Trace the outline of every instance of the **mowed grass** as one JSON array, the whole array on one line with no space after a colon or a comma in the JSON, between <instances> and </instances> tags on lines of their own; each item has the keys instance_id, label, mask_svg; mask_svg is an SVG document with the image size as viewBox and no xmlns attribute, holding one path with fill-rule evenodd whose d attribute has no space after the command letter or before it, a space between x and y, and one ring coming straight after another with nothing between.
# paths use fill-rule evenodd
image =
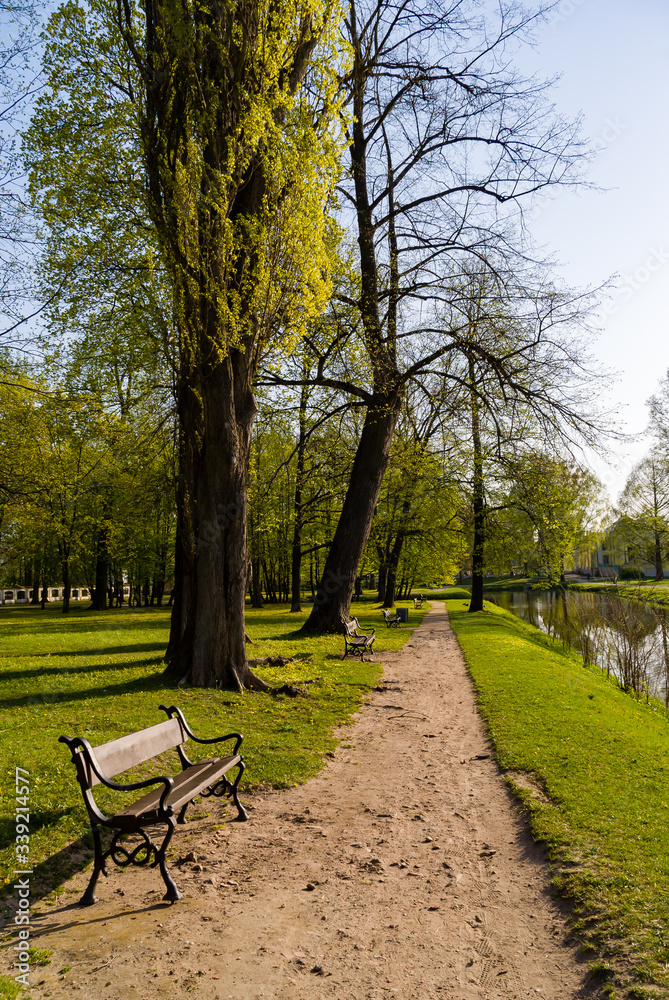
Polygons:
<instances>
[{"instance_id":1,"label":"mowed grass","mask_svg":"<svg viewBox=\"0 0 669 1000\"><path fill-rule=\"evenodd\" d=\"M291 614L285 605L247 612L247 632L256 644L248 647L248 656L260 658L270 655L309 657L281 668L258 667L256 672L275 687L287 683L305 686L310 694L302 698L175 687L163 678L163 656L169 633L168 609L112 610L99 614L77 607L64 616L59 605L42 610L25 607L0 609L0 888L13 880L15 767L30 771L31 862L35 869L34 890L54 888L79 863L66 846L83 836L87 844L88 822L68 749L57 741L61 734L84 736L93 746L166 719L158 707L161 703L180 706L195 733L204 737L239 731L245 736L243 750L247 767L243 787L284 787L307 780L322 767L324 755L336 747L335 728L349 721L381 673L382 655L375 655L376 662L342 661L343 637L299 638L291 635L307 616ZM411 628L386 629L379 610L366 603L351 607L363 626L376 626L378 652L400 648L412 633ZM169 774L179 770L176 752L164 757ZM410 610L411 625L418 625L424 613ZM143 775L156 774L156 762L139 769Z\"/></svg>"},{"instance_id":2,"label":"mowed grass","mask_svg":"<svg viewBox=\"0 0 669 1000\"><path fill-rule=\"evenodd\" d=\"M478 692L479 703L502 768L529 811L534 835L549 845L555 888L573 901L582 938L617 972L617 986L609 986L610 995L637 997L668 996L669 976L669 723L663 706L634 701L597 669L585 668L577 654L564 651L541 633L490 603L482 614L468 615L466 601L446 602L453 625Z\"/></svg>"}]
</instances>

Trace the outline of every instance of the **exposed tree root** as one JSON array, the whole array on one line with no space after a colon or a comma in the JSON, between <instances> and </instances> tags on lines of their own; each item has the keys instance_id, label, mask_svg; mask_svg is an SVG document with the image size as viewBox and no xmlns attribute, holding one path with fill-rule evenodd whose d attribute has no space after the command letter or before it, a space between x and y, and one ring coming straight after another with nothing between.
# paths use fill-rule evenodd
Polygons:
<instances>
[{"instance_id":1,"label":"exposed tree root","mask_svg":"<svg viewBox=\"0 0 669 1000\"><path fill-rule=\"evenodd\" d=\"M289 697L308 696L309 692L306 688L289 684L285 684L280 687L271 688L270 693L274 696L281 694L285 694Z\"/></svg>"},{"instance_id":2,"label":"exposed tree root","mask_svg":"<svg viewBox=\"0 0 669 1000\"><path fill-rule=\"evenodd\" d=\"M247 660L247 664L251 667L266 665L273 667L282 667L294 661L295 657L284 657L279 655L275 657L269 656L263 658L259 658Z\"/></svg>"}]
</instances>

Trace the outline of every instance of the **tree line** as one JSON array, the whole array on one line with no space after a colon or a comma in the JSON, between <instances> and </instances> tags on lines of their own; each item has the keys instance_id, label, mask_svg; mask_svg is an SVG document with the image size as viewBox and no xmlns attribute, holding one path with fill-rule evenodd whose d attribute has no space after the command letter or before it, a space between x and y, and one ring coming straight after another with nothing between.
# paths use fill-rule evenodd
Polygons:
<instances>
[{"instance_id":1,"label":"tree line","mask_svg":"<svg viewBox=\"0 0 669 1000\"><path fill-rule=\"evenodd\" d=\"M596 374L582 347L592 294L562 287L532 249L521 208L546 186L575 181L584 150L577 124L561 119L551 105L548 85L518 77L508 51L530 36L545 12L510 4L488 18L475 3L351 1L344 10L323 0L267 5L249 0L179 9L161 1L138 5L67 1L51 15L45 28L41 90L20 140L39 252L29 280L41 303L41 360L35 370L17 367L18 398L25 397L37 429L15 469L10 429L4 432L9 539L43 521L42 539L25 549L34 579L56 560L65 579L77 559L102 608L123 572L143 598L174 577L168 668L198 685L263 686L245 662L244 603L287 598L296 609L307 578L314 598L304 632L336 630L364 574L375 571L385 605L431 570L446 579L470 552L473 612L481 609L484 569L523 538L554 577L564 548L582 532L595 485L575 460L574 445L600 439L605 424L591 405Z\"/></svg>"}]
</instances>

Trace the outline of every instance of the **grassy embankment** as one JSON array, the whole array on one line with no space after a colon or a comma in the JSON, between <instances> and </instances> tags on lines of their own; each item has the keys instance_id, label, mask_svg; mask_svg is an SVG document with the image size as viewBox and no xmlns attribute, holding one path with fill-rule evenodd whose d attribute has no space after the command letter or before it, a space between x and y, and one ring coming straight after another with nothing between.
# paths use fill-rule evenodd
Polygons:
<instances>
[{"instance_id":1,"label":"grassy embankment","mask_svg":"<svg viewBox=\"0 0 669 1000\"><path fill-rule=\"evenodd\" d=\"M565 651L535 629L489 603L484 613L470 616L462 599L446 603L477 690L480 706L507 780L526 805L535 837L548 845L555 888L574 902L577 928L593 952L593 968L601 974L612 997L667 997L669 983L669 722L661 705L635 702L596 668L585 668L577 654ZM520 786L521 775L532 777L538 792Z\"/></svg>"},{"instance_id":2,"label":"grassy embankment","mask_svg":"<svg viewBox=\"0 0 669 1000\"><path fill-rule=\"evenodd\" d=\"M179 705L196 734L207 737L235 730L244 733L245 788L266 784L283 787L306 780L322 767L324 755L335 748L334 727L347 723L379 676L381 656L375 655L376 662L342 661L343 637L299 638L290 635L307 616L290 614L285 606L248 611L247 631L256 644L250 648L254 657L273 655L312 657L280 668L258 667L258 673L274 686L290 683L308 686L309 696L294 698L253 693L244 694L176 687L164 683L162 657L170 628L168 609L116 610L100 614L76 608L64 617L58 606L41 611L27 607L5 608L0 613L0 886L8 884L14 864L14 770L18 765L30 771L31 860L35 870L33 893L56 887L81 862L67 846L86 834L87 820L68 749L57 741L61 734L84 736L94 745L161 721L160 703ZM400 648L413 632L410 628L386 629L379 610L368 602L351 607L363 626L376 626L378 651ZM415 626L425 614L411 610L410 621ZM178 768L177 754L167 754L170 769ZM145 766L144 774L155 773L156 764Z\"/></svg>"},{"instance_id":3,"label":"grassy embankment","mask_svg":"<svg viewBox=\"0 0 669 1000\"><path fill-rule=\"evenodd\" d=\"M616 584L606 584L590 582L571 582L567 584L567 589L576 591L614 594L625 599L638 601L662 607L669 607L669 580L660 583L650 580L644 581L620 581Z\"/></svg>"},{"instance_id":4,"label":"grassy embankment","mask_svg":"<svg viewBox=\"0 0 669 1000\"><path fill-rule=\"evenodd\" d=\"M669 607L669 578L663 582L657 583L653 580L608 582L596 581L576 581L568 580L559 585L568 590L583 592L611 594L630 600L636 600L664 607ZM487 577L484 582L484 591L489 592L502 592L525 591L529 585L530 589L540 590L546 588L546 580L539 577ZM452 599L454 590L465 591L469 595L471 588L469 584L459 588L447 587L439 591L430 591L430 597L437 599Z\"/></svg>"}]
</instances>

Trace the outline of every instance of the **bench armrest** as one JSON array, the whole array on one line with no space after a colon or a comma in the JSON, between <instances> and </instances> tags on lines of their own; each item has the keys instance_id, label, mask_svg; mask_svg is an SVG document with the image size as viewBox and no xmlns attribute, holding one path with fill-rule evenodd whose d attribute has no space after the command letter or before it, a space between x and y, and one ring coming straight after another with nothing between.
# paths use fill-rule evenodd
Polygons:
<instances>
[{"instance_id":1,"label":"bench armrest","mask_svg":"<svg viewBox=\"0 0 669 1000\"><path fill-rule=\"evenodd\" d=\"M376 629L372 628L370 633L364 633L357 630L353 633L354 638L366 639L370 640L374 638Z\"/></svg>"},{"instance_id":2,"label":"bench armrest","mask_svg":"<svg viewBox=\"0 0 669 1000\"><path fill-rule=\"evenodd\" d=\"M236 741L233 753L237 754L243 741L243 736L239 733L234 732L222 736L211 738L200 738L195 735L188 725L180 709L175 706L168 707L160 704L159 709L165 711L170 719L177 716L184 732L195 742L202 744L213 744L226 741L234 738Z\"/></svg>"}]
</instances>

